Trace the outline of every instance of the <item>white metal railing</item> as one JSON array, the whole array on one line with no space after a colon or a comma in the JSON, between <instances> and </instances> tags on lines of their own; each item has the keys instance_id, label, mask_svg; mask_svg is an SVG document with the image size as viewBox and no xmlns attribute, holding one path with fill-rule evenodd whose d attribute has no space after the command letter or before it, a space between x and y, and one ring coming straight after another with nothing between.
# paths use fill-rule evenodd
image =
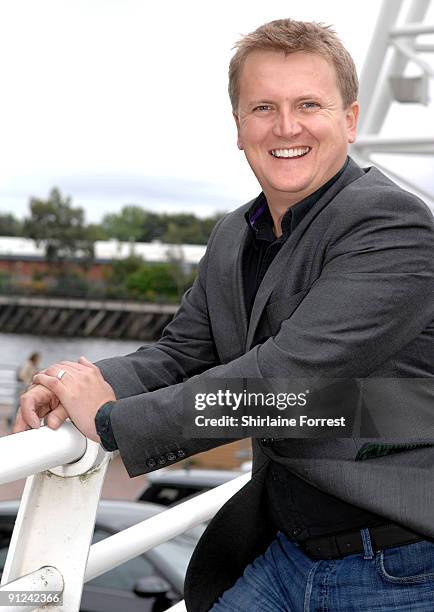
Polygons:
<instances>
[{"instance_id":1,"label":"white metal railing","mask_svg":"<svg viewBox=\"0 0 434 612\"><path fill-rule=\"evenodd\" d=\"M424 24L432 0L411 0L402 24L397 25L405 0L383 0L373 36L361 74L359 99L361 110L359 125L359 135L355 144L351 148L352 156L363 165L375 165L404 187L415 193L434 208L434 193L425 189L420 185L372 158L374 154L423 155L434 155L434 131L431 136L384 138L381 133L387 116L394 100L402 103L411 102L425 105L429 104L428 81L434 77L434 65L421 57L421 53L434 53L434 44L419 42L418 36L434 33L434 24ZM405 73L408 63L417 66L420 76L406 78Z\"/></svg>"},{"instance_id":2,"label":"white metal railing","mask_svg":"<svg viewBox=\"0 0 434 612\"><path fill-rule=\"evenodd\" d=\"M5 436L0 441L0 485L8 483L54 467L76 461L85 454L87 446L86 439L70 422L66 422L59 430L55 431L47 427L30 430L21 434Z\"/></svg>"},{"instance_id":3,"label":"white metal railing","mask_svg":"<svg viewBox=\"0 0 434 612\"><path fill-rule=\"evenodd\" d=\"M244 475L163 512L92 545L91 541L97 506L106 470L113 453L104 453L100 446L86 439L68 420L56 432L45 427L0 438L0 484L28 476L10 545L0 587L0 593L15 590L62 590L63 604L51 603L47 608L57 612L77 612L79 608L83 583L89 581L161 543L211 518L220 507L249 480L250 474ZM22 606L1 606L5 612L17 612ZM172 612L185 610L185 605L181 602L172 608ZM41 609L27 606L26 610ZM63 588L58 588L61 581Z\"/></svg>"}]
</instances>

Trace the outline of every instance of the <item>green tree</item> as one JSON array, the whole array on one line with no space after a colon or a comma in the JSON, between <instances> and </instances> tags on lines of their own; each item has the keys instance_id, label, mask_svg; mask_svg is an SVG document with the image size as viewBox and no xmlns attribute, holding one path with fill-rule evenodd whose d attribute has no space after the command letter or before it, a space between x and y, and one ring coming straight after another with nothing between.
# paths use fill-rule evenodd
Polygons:
<instances>
[{"instance_id":1,"label":"green tree","mask_svg":"<svg viewBox=\"0 0 434 612\"><path fill-rule=\"evenodd\" d=\"M47 260L54 262L61 262L70 257L82 256L86 262L92 260L94 253L94 242L85 224L84 212L82 208L74 208L69 197L63 198L59 189L53 188L46 200L31 198L30 203L30 217L25 219L24 232L26 236L35 240L37 245L44 244Z\"/></svg>"},{"instance_id":2,"label":"green tree","mask_svg":"<svg viewBox=\"0 0 434 612\"><path fill-rule=\"evenodd\" d=\"M216 222L222 217L221 213L208 218L201 219L190 213L164 214L153 213L135 205L124 206L119 214L111 214L105 215L101 223L101 229L107 238L115 238L121 241L146 242L157 240L172 244L177 243L206 244Z\"/></svg>"},{"instance_id":3,"label":"green tree","mask_svg":"<svg viewBox=\"0 0 434 612\"><path fill-rule=\"evenodd\" d=\"M104 216L101 225L102 229L108 237L117 239L121 241L148 242L158 238L163 234L166 228L163 218L159 215L145 210L138 206L130 205L122 208L120 214L109 214Z\"/></svg>"},{"instance_id":4,"label":"green tree","mask_svg":"<svg viewBox=\"0 0 434 612\"><path fill-rule=\"evenodd\" d=\"M166 215L167 225L167 229L160 240L167 243L190 244L206 244L210 236L212 230L215 224L221 216L220 213L209 218L201 219L192 214L183 213Z\"/></svg>"},{"instance_id":5,"label":"green tree","mask_svg":"<svg viewBox=\"0 0 434 612\"><path fill-rule=\"evenodd\" d=\"M0 214L0 236L22 236L23 228L21 222L15 218L13 214L9 213Z\"/></svg>"}]
</instances>

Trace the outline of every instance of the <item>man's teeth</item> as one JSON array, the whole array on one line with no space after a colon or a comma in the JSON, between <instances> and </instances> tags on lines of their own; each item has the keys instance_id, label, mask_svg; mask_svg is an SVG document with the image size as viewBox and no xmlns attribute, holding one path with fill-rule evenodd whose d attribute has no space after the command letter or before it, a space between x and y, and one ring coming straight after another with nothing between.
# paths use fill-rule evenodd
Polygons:
<instances>
[{"instance_id":1,"label":"man's teeth","mask_svg":"<svg viewBox=\"0 0 434 612\"><path fill-rule=\"evenodd\" d=\"M298 147L300 148L282 149L276 149L271 151L272 155L276 157L290 158L302 156L309 152L310 147Z\"/></svg>"}]
</instances>

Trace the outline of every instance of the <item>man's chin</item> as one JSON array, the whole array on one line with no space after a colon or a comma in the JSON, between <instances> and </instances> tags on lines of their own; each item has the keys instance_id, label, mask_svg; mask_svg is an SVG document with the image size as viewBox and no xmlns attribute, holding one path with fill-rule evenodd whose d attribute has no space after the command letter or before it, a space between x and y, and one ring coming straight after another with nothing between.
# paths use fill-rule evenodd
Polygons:
<instances>
[{"instance_id":1,"label":"man's chin","mask_svg":"<svg viewBox=\"0 0 434 612\"><path fill-rule=\"evenodd\" d=\"M272 191L281 198L286 196L292 199L296 198L298 199L302 199L314 191L315 189L312 190L312 181L308 180L301 181L284 181L276 182L272 187Z\"/></svg>"}]
</instances>

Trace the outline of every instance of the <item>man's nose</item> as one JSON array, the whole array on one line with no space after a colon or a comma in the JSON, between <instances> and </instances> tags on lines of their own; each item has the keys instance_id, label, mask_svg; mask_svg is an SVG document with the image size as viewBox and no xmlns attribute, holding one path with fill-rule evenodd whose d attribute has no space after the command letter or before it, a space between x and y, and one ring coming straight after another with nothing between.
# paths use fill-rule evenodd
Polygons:
<instances>
[{"instance_id":1,"label":"man's nose","mask_svg":"<svg viewBox=\"0 0 434 612\"><path fill-rule=\"evenodd\" d=\"M289 138L298 135L302 131L302 127L300 123L294 113L287 109L282 109L276 114L276 118L273 130L274 135L284 138Z\"/></svg>"}]
</instances>

